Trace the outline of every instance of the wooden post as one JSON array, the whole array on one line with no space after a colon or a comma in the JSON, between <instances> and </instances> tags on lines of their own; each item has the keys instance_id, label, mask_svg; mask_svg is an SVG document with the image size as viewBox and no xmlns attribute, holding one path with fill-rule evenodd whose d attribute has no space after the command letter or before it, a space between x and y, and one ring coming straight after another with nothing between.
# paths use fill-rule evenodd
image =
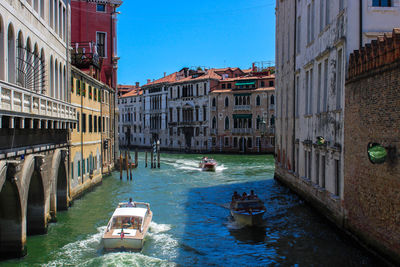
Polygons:
<instances>
[{"instance_id":1,"label":"wooden post","mask_svg":"<svg viewBox=\"0 0 400 267\"><path fill-rule=\"evenodd\" d=\"M153 168L153 151L151 148L151 168Z\"/></svg>"},{"instance_id":2,"label":"wooden post","mask_svg":"<svg viewBox=\"0 0 400 267\"><path fill-rule=\"evenodd\" d=\"M160 146L161 145L157 144L157 167L160 168Z\"/></svg>"},{"instance_id":3,"label":"wooden post","mask_svg":"<svg viewBox=\"0 0 400 267\"><path fill-rule=\"evenodd\" d=\"M128 165L128 154L126 150L125 152L125 162L126 166L127 180L129 180Z\"/></svg>"},{"instance_id":4,"label":"wooden post","mask_svg":"<svg viewBox=\"0 0 400 267\"><path fill-rule=\"evenodd\" d=\"M138 151L136 147L135 152L135 168L139 167L138 166Z\"/></svg>"},{"instance_id":5,"label":"wooden post","mask_svg":"<svg viewBox=\"0 0 400 267\"><path fill-rule=\"evenodd\" d=\"M147 149L145 152L145 168L147 168Z\"/></svg>"},{"instance_id":6,"label":"wooden post","mask_svg":"<svg viewBox=\"0 0 400 267\"><path fill-rule=\"evenodd\" d=\"M129 159L129 175L131 181L132 179L132 172L131 159L130 152L128 157Z\"/></svg>"},{"instance_id":7,"label":"wooden post","mask_svg":"<svg viewBox=\"0 0 400 267\"><path fill-rule=\"evenodd\" d=\"M120 162L119 160L120 168L120 178L122 181L122 171L123 161L122 152L120 152Z\"/></svg>"}]
</instances>

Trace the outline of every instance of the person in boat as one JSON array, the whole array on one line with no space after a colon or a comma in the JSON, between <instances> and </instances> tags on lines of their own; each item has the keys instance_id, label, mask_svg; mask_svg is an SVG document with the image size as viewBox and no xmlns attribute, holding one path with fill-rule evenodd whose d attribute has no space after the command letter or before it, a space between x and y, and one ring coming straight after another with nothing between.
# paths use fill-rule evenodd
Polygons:
<instances>
[{"instance_id":1,"label":"person in boat","mask_svg":"<svg viewBox=\"0 0 400 267\"><path fill-rule=\"evenodd\" d=\"M247 193L245 192L243 192L241 200L246 200L247 198Z\"/></svg>"},{"instance_id":2,"label":"person in boat","mask_svg":"<svg viewBox=\"0 0 400 267\"><path fill-rule=\"evenodd\" d=\"M135 205L133 201L132 202L132 198L129 198L129 203L128 201L127 207L135 207Z\"/></svg>"},{"instance_id":3,"label":"person in boat","mask_svg":"<svg viewBox=\"0 0 400 267\"><path fill-rule=\"evenodd\" d=\"M254 199L258 199L258 197L254 192L254 190L251 190L250 192L250 196L249 194L248 199L253 200Z\"/></svg>"},{"instance_id":4,"label":"person in boat","mask_svg":"<svg viewBox=\"0 0 400 267\"><path fill-rule=\"evenodd\" d=\"M236 192L238 191L234 191L232 198L232 201L235 201L240 199L240 195Z\"/></svg>"}]
</instances>

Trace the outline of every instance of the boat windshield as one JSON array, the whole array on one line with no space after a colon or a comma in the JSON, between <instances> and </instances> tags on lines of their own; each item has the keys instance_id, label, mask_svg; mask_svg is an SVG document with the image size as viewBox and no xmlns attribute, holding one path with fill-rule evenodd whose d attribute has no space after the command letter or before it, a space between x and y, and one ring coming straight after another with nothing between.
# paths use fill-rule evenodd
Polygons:
<instances>
[{"instance_id":1,"label":"boat windshield","mask_svg":"<svg viewBox=\"0 0 400 267\"><path fill-rule=\"evenodd\" d=\"M122 229L120 228L129 229L134 229L138 230L141 229L142 222L142 218L138 217L133 217L135 216L130 217L126 216L117 216L119 217L114 217L112 221L111 228L116 229Z\"/></svg>"},{"instance_id":2,"label":"boat windshield","mask_svg":"<svg viewBox=\"0 0 400 267\"><path fill-rule=\"evenodd\" d=\"M245 209L243 210L252 209L262 209L263 207L263 205L261 201L244 201L242 202L238 202L236 208L239 210Z\"/></svg>"}]
</instances>

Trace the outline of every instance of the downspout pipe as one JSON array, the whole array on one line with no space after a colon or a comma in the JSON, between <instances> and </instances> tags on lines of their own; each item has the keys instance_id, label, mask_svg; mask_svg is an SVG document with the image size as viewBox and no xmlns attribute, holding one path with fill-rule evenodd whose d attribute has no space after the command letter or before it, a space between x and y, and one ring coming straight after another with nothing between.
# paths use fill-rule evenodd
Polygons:
<instances>
[{"instance_id":1,"label":"downspout pipe","mask_svg":"<svg viewBox=\"0 0 400 267\"><path fill-rule=\"evenodd\" d=\"M294 36L293 65L293 101L293 115L292 113L293 119L293 123L292 144L292 164L293 172L295 172L295 167L300 163L296 162L295 164L295 150L296 130L296 90L299 90L296 86L296 66L297 36L297 1L294 1L295 8L294 9L295 14L294 19Z\"/></svg>"}]
</instances>

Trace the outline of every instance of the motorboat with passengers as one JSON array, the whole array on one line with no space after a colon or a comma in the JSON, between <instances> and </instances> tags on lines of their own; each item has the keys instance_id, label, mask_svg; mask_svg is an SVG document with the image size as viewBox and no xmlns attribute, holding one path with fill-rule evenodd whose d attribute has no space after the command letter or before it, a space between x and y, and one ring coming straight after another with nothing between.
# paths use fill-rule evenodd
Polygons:
<instances>
[{"instance_id":1,"label":"motorboat with passengers","mask_svg":"<svg viewBox=\"0 0 400 267\"><path fill-rule=\"evenodd\" d=\"M260 199L255 195L253 193L248 196L244 193L243 198L235 192L232 198L230 205L230 212L235 221L239 224L245 226L261 226L263 223L263 216L266 211L264 204L261 199Z\"/></svg>"},{"instance_id":2,"label":"motorboat with passengers","mask_svg":"<svg viewBox=\"0 0 400 267\"><path fill-rule=\"evenodd\" d=\"M123 250L140 251L144 244L144 240L149 228L153 216L149 203L135 202L127 202L119 203L112 216L102 237L103 246L105 250Z\"/></svg>"},{"instance_id":3,"label":"motorboat with passengers","mask_svg":"<svg viewBox=\"0 0 400 267\"><path fill-rule=\"evenodd\" d=\"M204 171L215 171L217 166L217 162L214 159L206 157L203 157L199 165L200 168Z\"/></svg>"}]
</instances>

